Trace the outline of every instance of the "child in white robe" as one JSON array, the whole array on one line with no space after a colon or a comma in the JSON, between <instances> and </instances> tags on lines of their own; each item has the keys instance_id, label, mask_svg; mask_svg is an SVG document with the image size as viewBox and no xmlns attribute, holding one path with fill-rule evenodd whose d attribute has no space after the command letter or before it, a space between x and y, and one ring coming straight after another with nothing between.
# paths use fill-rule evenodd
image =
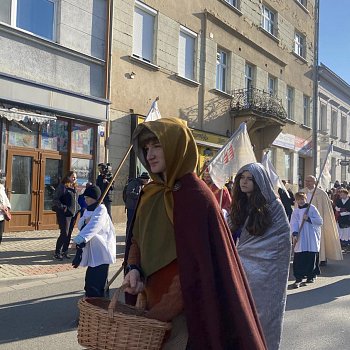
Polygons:
<instances>
[{"instance_id":1,"label":"child in white robe","mask_svg":"<svg viewBox=\"0 0 350 350\"><path fill-rule=\"evenodd\" d=\"M84 195L87 205L87 209L79 220L78 227L80 231L78 235L72 240L82 249L81 261L74 259L72 263L74 267L83 266L87 266L85 278L85 295L88 297L102 297L106 296L105 292L105 288L107 281L109 265L116 261L116 240L114 227L107 210L104 204L98 205L98 200L101 194L100 189L95 185L91 185L84 191Z\"/></svg>"},{"instance_id":2,"label":"child in white robe","mask_svg":"<svg viewBox=\"0 0 350 350\"><path fill-rule=\"evenodd\" d=\"M311 204L307 213L308 206L306 193L302 192L297 192L295 195L295 199L298 205L298 207L293 210L290 223L292 235L293 235L294 247L293 272L296 280L293 287L297 288L301 285L303 278L307 278L306 283L313 283L316 277L316 275L320 273L317 264L317 256L320 249L321 227L323 223L323 220L315 206ZM305 220L300 233L299 231L302 223L305 218Z\"/></svg>"}]
</instances>

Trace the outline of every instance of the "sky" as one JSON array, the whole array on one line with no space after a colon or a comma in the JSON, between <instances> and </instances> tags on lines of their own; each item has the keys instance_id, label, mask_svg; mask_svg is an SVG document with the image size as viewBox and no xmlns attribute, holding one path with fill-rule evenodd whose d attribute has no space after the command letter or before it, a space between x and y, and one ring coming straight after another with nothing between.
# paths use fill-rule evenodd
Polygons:
<instances>
[{"instance_id":1,"label":"sky","mask_svg":"<svg viewBox=\"0 0 350 350\"><path fill-rule=\"evenodd\" d=\"M350 85L350 0L320 0L320 15L319 38L319 64L323 63L324 64Z\"/></svg>"}]
</instances>

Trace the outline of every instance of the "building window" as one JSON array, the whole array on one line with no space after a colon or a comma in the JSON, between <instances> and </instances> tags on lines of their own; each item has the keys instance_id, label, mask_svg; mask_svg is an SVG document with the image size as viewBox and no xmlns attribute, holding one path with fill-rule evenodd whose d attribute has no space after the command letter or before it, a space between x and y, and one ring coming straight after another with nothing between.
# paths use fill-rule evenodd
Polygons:
<instances>
[{"instance_id":1,"label":"building window","mask_svg":"<svg viewBox=\"0 0 350 350\"><path fill-rule=\"evenodd\" d=\"M307 0L295 0L303 6L306 7L307 5Z\"/></svg>"},{"instance_id":2,"label":"building window","mask_svg":"<svg viewBox=\"0 0 350 350\"><path fill-rule=\"evenodd\" d=\"M0 4L0 21L8 24L12 26L26 31L41 37L52 41L55 40L56 14L57 0L2 0Z\"/></svg>"},{"instance_id":3,"label":"building window","mask_svg":"<svg viewBox=\"0 0 350 350\"><path fill-rule=\"evenodd\" d=\"M320 109L321 120L320 121L320 127L321 131L326 132L327 130L327 109L325 104L321 104Z\"/></svg>"},{"instance_id":4,"label":"building window","mask_svg":"<svg viewBox=\"0 0 350 350\"><path fill-rule=\"evenodd\" d=\"M93 127L86 125L82 124L74 123L72 127L72 136L71 134L72 140L71 139L72 148L72 153L76 153L88 155L92 155L93 153L94 137L94 132Z\"/></svg>"},{"instance_id":5,"label":"building window","mask_svg":"<svg viewBox=\"0 0 350 350\"><path fill-rule=\"evenodd\" d=\"M181 26L179 37L178 65L178 73L179 75L189 79L194 80L194 68L195 50L196 34Z\"/></svg>"},{"instance_id":6,"label":"building window","mask_svg":"<svg viewBox=\"0 0 350 350\"><path fill-rule=\"evenodd\" d=\"M94 160L90 159L72 158L71 167L76 172L77 176L77 184L81 187L85 186L87 182L92 182L93 180L93 161Z\"/></svg>"},{"instance_id":7,"label":"building window","mask_svg":"<svg viewBox=\"0 0 350 350\"><path fill-rule=\"evenodd\" d=\"M332 110L331 115L331 136L337 137L337 112L336 110Z\"/></svg>"},{"instance_id":8,"label":"building window","mask_svg":"<svg viewBox=\"0 0 350 350\"><path fill-rule=\"evenodd\" d=\"M284 170L285 168L284 174L284 178L285 180L289 180L291 179L292 169L292 154L290 153L285 153L284 156Z\"/></svg>"},{"instance_id":9,"label":"building window","mask_svg":"<svg viewBox=\"0 0 350 350\"><path fill-rule=\"evenodd\" d=\"M342 115L341 120L341 140L343 141L347 141L347 120L346 116Z\"/></svg>"},{"instance_id":10,"label":"building window","mask_svg":"<svg viewBox=\"0 0 350 350\"><path fill-rule=\"evenodd\" d=\"M342 165L341 168L341 182L348 180L346 178L346 174L347 166Z\"/></svg>"},{"instance_id":11,"label":"building window","mask_svg":"<svg viewBox=\"0 0 350 350\"><path fill-rule=\"evenodd\" d=\"M7 23L5 24L10 24L11 22L11 0L4 0L0 1L0 22Z\"/></svg>"},{"instance_id":12,"label":"building window","mask_svg":"<svg viewBox=\"0 0 350 350\"><path fill-rule=\"evenodd\" d=\"M294 88L287 86L287 93L286 97L287 101L287 118L291 120L294 120Z\"/></svg>"},{"instance_id":13,"label":"building window","mask_svg":"<svg viewBox=\"0 0 350 350\"><path fill-rule=\"evenodd\" d=\"M254 72L254 68L252 65L248 64L246 64L245 67L245 87L247 90L251 90L253 87Z\"/></svg>"},{"instance_id":14,"label":"building window","mask_svg":"<svg viewBox=\"0 0 350 350\"><path fill-rule=\"evenodd\" d=\"M262 28L274 36L276 36L277 31L276 24L276 14L270 9L264 5L262 7Z\"/></svg>"},{"instance_id":15,"label":"building window","mask_svg":"<svg viewBox=\"0 0 350 350\"><path fill-rule=\"evenodd\" d=\"M301 57L306 58L306 37L301 34L296 32L295 34L294 45L294 52Z\"/></svg>"},{"instance_id":16,"label":"building window","mask_svg":"<svg viewBox=\"0 0 350 350\"><path fill-rule=\"evenodd\" d=\"M217 53L216 76L216 89L220 90L221 91L226 92L227 88L227 61L228 53L218 48Z\"/></svg>"},{"instance_id":17,"label":"building window","mask_svg":"<svg viewBox=\"0 0 350 350\"><path fill-rule=\"evenodd\" d=\"M275 96L277 95L276 82L276 78L270 75L268 77L268 92L270 96Z\"/></svg>"},{"instance_id":18,"label":"building window","mask_svg":"<svg viewBox=\"0 0 350 350\"><path fill-rule=\"evenodd\" d=\"M9 125L9 131L8 144L12 146L31 148L38 148L38 133L39 129L37 123L33 123L29 121L11 121Z\"/></svg>"},{"instance_id":19,"label":"building window","mask_svg":"<svg viewBox=\"0 0 350 350\"><path fill-rule=\"evenodd\" d=\"M310 126L310 97L309 97L305 95L303 97L303 121L304 125L309 126Z\"/></svg>"},{"instance_id":20,"label":"building window","mask_svg":"<svg viewBox=\"0 0 350 350\"><path fill-rule=\"evenodd\" d=\"M134 13L133 36L133 55L146 61L152 63L154 60L154 39L155 17L157 14L157 12L144 4L136 0L135 5Z\"/></svg>"},{"instance_id":21,"label":"building window","mask_svg":"<svg viewBox=\"0 0 350 350\"><path fill-rule=\"evenodd\" d=\"M55 120L43 125L41 132L41 148L43 149L62 152L68 152L68 122L61 120Z\"/></svg>"},{"instance_id":22,"label":"building window","mask_svg":"<svg viewBox=\"0 0 350 350\"><path fill-rule=\"evenodd\" d=\"M331 182L333 183L337 180L336 177L336 167L337 159L333 157L331 159Z\"/></svg>"},{"instance_id":23,"label":"building window","mask_svg":"<svg viewBox=\"0 0 350 350\"><path fill-rule=\"evenodd\" d=\"M236 0L223 0L232 6L237 8L238 6L237 2L239 1Z\"/></svg>"}]
</instances>

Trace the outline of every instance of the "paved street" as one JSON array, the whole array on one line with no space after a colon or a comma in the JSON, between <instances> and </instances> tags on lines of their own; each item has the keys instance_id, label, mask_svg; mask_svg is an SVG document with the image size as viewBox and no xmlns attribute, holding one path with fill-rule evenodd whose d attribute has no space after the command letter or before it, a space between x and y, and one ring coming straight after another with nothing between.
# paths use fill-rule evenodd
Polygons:
<instances>
[{"instance_id":1,"label":"paved street","mask_svg":"<svg viewBox=\"0 0 350 350\"><path fill-rule=\"evenodd\" d=\"M78 313L77 301L83 294L83 290L85 269L71 269L70 262L62 262L51 260L58 231L42 231L38 232L6 233L0 251L0 350L48 350L70 350L81 349L77 342L76 321ZM324 350L335 349L344 350L349 349L350 339L350 254L346 254L342 262L330 262L322 271L322 276L312 285L304 286L296 290L292 289L288 290L287 308L281 350ZM119 268L124 247L124 239L125 225L116 225L118 246L118 261L110 269L110 276ZM122 276L113 284L114 288L120 285ZM289 284L294 283L291 276Z\"/></svg>"}]
</instances>

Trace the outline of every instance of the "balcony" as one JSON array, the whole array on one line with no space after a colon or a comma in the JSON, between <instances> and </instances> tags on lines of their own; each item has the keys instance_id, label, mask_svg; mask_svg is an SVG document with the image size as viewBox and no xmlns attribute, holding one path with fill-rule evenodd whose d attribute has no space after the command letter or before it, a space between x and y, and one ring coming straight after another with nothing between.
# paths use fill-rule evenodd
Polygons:
<instances>
[{"instance_id":1,"label":"balcony","mask_svg":"<svg viewBox=\"0 0 350 350\"><path fill-rule=\"evenodd\" d=\"M256 115L260 115L271 118L276 119L276 121L281 122L285 124L287 117L287 115L281 100L262 90L251 88L249 89L240 89L232 91L231 110L231 116L238 116L242 114L245 115L252 113Z\"/></svg>"},{"instance_id":2,"label":"balcony","mask_svg":"<svg viewBox=\"0 0 350 350\"><path fill-rule=\"evenodd\" d=\"M241 122L246 122L248 131L251 141L254 146L255 153L258 161L260 161L265 149L270 147L285 125L287 120L287 115L282 103L282 101L264 91L252 88L250 89L244 89L234 90L232 93L232 98L230 108L230 114L233 119L233 123L234 129L238 128Z\"/></svg>"}]
</instances>

